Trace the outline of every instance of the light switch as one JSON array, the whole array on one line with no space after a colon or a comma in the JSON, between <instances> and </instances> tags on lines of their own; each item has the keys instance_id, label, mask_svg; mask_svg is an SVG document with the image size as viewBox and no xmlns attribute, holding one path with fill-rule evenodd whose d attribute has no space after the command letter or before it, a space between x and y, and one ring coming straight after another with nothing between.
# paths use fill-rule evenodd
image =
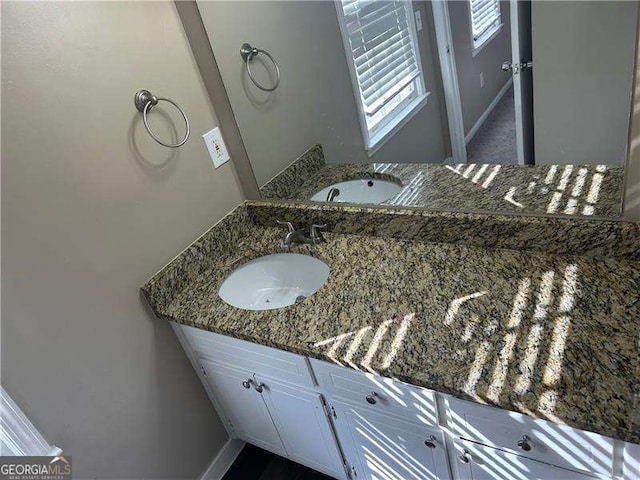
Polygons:
<instances>
[{"instance_id":1,"label":"light switch","mask_svg":"<svg viewBox=\"0 0 640 480\"><path fill-rule=\"evenodd\" d=\"M217 168L226 162L230 159L226 146L224 142L219 128L217 127L202 136L215 168Z\"/></svg>"}]
</instances>

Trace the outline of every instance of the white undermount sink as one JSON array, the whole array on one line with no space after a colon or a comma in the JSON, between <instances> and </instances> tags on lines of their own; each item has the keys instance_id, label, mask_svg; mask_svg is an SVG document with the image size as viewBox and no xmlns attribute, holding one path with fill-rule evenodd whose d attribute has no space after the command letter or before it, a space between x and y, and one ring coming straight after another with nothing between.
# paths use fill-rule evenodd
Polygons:
<instances>
[{"instance_id":1,"label":"white undermount sink","mask_svg":"<svg viewBox=\"0 0 640 480\"><path fill-rule=\"evenodd\" d=\"M330 270L329 266L322 261L308 255L292 253L280 253L257 258L243 265L231 273L222 284L218 292L220 297L227 303L235 307L248 310L268 310L280 308L292 305L315 293L326 283Z\"/></svg>"},{"instance_id":2,"label":"white undermount sink","mask_svg":"<svg viewBox=\"0 0 640 480\"><path fill-rule=\"evenodd\" d=\"M309 199L312 201L327 201L349 203L380 203L390 199L400 192L402 187L397 183L388 180L372 179L359 179L336 183L320 190ZM331 198L328 197L332 189L337 189L339 193Z\"/></svg>"}]
</instances>

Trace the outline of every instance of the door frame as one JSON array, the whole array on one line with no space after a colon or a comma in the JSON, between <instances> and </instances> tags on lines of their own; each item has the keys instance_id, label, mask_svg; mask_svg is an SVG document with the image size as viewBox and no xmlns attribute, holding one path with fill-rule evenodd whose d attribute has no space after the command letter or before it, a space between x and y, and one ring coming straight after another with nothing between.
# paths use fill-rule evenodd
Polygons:
<instances>
[{"instance_id":1,"label":"door frame","mask_svg":"<svg viewBox=\"0 0 640 480\"><path fill-rule=\"evenodd\" d=\"M518 165L527 165L527 156L531 157L528 161L534 162L533 154L526 155L525 150L525 133L523 117L525 113L523 110L523 99L521 85L523 75L521 65L516 73L512 75L514 88L515 131L516 135L516 148ZM519 31L520 27L519 16L519 6L517 0L510 0L510 14L511 36L512 65L519 65L523 60L520 56L520 36Z\"/></svg>"},{"instance_id":2,"label":"door frame","mask_svg":"<svg viewBox=\"0 0 640 480\"><path fill-rule=\"evenodd\" d=\"M447 0L433 0L431 4L433 13L438 53L441 68L442 80L448 120L453 163L467 163L467 156L461 99L451 31L451 26ZM519 165L524 165L524 151L522 129L522 125L516 125L516 140L517 160ZM517 6L513 7L517 0L510 0L510 18L504 21L510 22L511 28L512 57L514 49L514 22L517 26ZM520 102L520 98L515 98L516 103Z\"/></svg>"},{"instance_id":3,"label":"door frame","mask_svg":"<svg viewBox=\"0 0 640 480\"><path fill-rule=\"evenodd\" d=\"M462 108L451 30L448 3L444 0L435 0L431 2L437 43L438 54L440 62L443 87L448 121L453 163L467 163L467 157Z\"/></svg>"}]
</instances>

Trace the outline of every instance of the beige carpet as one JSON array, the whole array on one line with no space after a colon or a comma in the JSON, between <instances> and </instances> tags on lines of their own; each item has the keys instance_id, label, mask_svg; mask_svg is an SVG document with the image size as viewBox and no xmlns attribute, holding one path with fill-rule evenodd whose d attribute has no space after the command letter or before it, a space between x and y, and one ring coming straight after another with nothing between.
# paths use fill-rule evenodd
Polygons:
<instances>
[{"instance_id":1,"label":"beige carpet","mask_svg":"<svg viewBox=\"0 0 640 480\"><path fill-rule=\"evenodd\" d=\"M501 99L467 146L467 163L512 164L517 164L516 136L515 125L514 95L512 86Z\"/></svg>"}]
</instances>

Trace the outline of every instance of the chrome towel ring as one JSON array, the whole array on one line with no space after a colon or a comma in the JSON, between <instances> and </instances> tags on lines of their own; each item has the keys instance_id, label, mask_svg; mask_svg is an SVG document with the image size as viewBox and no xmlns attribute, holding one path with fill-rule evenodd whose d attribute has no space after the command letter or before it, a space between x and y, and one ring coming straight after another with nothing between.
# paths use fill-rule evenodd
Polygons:
<instances>
[{"instance_id":1,"label":"chrome towel ring","mask_svg":"<svg viewBox=\"0 0 640 480\"><path fill-rule=\"evenodd\" d=\"M146 90L142 89L135 94L134 103L138 111L140 111L143 115L144 126L151 137L158 143L169 148L176 148L185 144L190 136L190 126L187 116L180 106L172 99L164 97L157 97ZM181 114L184 120L186 128L186 132L184 137L178 144L169 144L164 142L153 133L148 123L147 114L159 101L165 101L175 106Z\"/></svg>"},{"instance_id":2,"label":"chrome towel ring","mask_svg":"<svg viewBox=\"0 0 640 480\"><path fill-rule=\"evenodd\" d=\"M241 46L240 53L242 58L245 62L246 70L249 77L255 86L264 91L270 92L275 90L279 86L280 78L280 72L279 67L276 61L267 51L253 47L249 43L245 43ZM274 85L271 87L266 87L257 82L257 81L252 74L250 64L251 60L260 53L264 54L271 60L276 72L276 79Z\"/></svg>"}]
</instances>

